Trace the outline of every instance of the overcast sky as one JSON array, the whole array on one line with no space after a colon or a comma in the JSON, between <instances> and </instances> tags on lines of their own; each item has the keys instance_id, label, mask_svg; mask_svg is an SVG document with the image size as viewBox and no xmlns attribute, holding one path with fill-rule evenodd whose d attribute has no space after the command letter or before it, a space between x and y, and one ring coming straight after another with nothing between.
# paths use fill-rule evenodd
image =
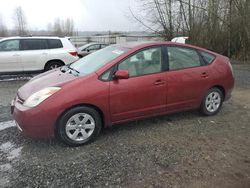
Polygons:
<instances>
[{"instance_id":1,"label":"overcast sky","mask_svg":"<svg viewBox=\"0 0 250 188\"><path fill-rule=\"evenodd\" d=\"M129 11L129 6L136 10L136 5L135 0L73 0L69 1L57 0L0 0L0 15L3 19L4 23L10 28L13 28L14 24L13 17L13 11L17 6L21 6L25 13L26 18L28 23L29 29L36 29L38 30L47 29L48 23L52 23L58 17L62 19L68 18L68 17L73 19L75 24L75 29L82 31L129 31L144 30L135 21L131 21L131 17Z\"/></svg>"}]
</instances>

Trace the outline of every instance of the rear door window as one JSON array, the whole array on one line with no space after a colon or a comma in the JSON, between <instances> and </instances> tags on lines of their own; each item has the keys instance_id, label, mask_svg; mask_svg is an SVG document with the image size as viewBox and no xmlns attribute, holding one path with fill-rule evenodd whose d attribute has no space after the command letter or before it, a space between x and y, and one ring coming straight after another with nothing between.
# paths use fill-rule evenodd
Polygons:
<instances>
[{"instance_id":1,"label":"rear door window","mask_svg":"<svg viewBox=\"0 0 250 188\"><path fill-rule=\"evenodd\" d=\"M48 45L49 49L63 48L63 46L61 40L57 39L48 39Z\"/></svg>"},{"instance_id":2,"label":"rear door window","mask_svg":"<svg viewBox=\"0 0 250 188\"><path fill-rule=\"evenodd\" d=\"M37 50L48 49L47 41L44 39L22 39L21 42L21 50Z\"/></svg>"},{"instance_id":3,"label":"rear door window","mask_svg":"<svg viewBox=\"0 0 250 188\"><path fill-rule=\"evenodd\" d=\"M175 70L188 68L201 66L201 62L199 54L194 50L189 48L181 47L168 47L168 52L169 66L169 70Z\"/></svg>"}]
</instances>

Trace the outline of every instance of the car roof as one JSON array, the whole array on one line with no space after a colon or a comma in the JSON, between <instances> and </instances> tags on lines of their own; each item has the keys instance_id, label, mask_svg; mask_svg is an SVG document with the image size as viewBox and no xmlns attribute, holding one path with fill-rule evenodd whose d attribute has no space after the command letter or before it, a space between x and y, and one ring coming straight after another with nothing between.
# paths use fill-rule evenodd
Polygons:
<instances>
[{"instance_id":1,"label":"car roof","mask_svg":"<svg viewBox=\"0 0 250 188\"><path fill-rule=\"evenodd\" d=\"M161 45L169 45L178 46L187 47L199 50L208 52L213 54L217 56L218 54L209 50L203 48L188 44L181 43L168 41L153 41L149 42L147 41L144 41L140 42L128 42L124 43L116 44L113 46L117 46L119 47L132 49L133 48L143 48L152 46Z\"/></svg>"},{"instance_id":2,"label":"car roof","mask_svg":"<svg viewBox=\"0 0 250 188\"><path fill-rule=\"evenodd\" d=\"M52 36L30 36L24 37L16 36L12 36L14 37L9 37L1 38L1 41L5 40L16 39L59 39L62 37Z\"/></svg>"},{"instance_id":3,"label":"car roof","mask_svg":"<svg viewBox=\"0 0 250 188\"><path fill-rule=\"evenodd\" d=\"M178 44L180 43L176 43L167 41L144 41L140 42L127 42L118 44L114 44L117 45L121 47L128 48L132 49L133 48L145 47L157 45L161 45L174 44Z\"/></svg>"}]
</instances>

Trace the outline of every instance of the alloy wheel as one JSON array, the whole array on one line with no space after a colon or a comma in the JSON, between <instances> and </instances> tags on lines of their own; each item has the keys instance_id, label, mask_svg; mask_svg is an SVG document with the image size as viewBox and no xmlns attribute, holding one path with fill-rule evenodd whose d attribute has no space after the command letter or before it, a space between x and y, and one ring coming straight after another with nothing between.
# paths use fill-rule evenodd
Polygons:
<instances>
[{"instance_id":1,"label":"alloy wheel","mask_svg":"<svg viewBox=\"0 0 250 188\"><path fill-rule=\"evenodd\" d=\"M206 98L205 105L205 106L207 110L207 111L212 113L218 110L221 104L221 100L222 102L220 94L216 91L211 92Z\"/></svg>"},{"instance_id":2,"label":"alloy wheel","mask_svg":"<svg viewBox=\"0 0 250 188\"><path fill-rule=\"evenodd\" d=\"M68 137L70 139L77 142L86 140L87 139L91 136L94 131L95 127L95 123L94 119L90 114L84 113L78 113L69 118L69 119L66 124L65 128L66 134Z\"/></svg>"}]
</instances>

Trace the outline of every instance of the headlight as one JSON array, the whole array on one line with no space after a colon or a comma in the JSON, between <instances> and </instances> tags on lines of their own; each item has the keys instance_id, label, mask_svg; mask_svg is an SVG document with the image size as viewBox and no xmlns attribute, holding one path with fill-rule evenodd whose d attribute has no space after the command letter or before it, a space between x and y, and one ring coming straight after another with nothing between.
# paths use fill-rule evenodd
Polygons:
<instances>
[{"instance_id":1,"label":"headlight","mask_svg":"<svg viewBox=\"0 0 250 188\"><path fill-rule=\"evenodd\" d=\"M56 87L47 87L49 88L45 88L37 92L32 94L32 95L25 100L24 105L24 106L29 107L34 107L36 106L49 97L61 89L62 88Z\"/></svg>"}]
</instances>

